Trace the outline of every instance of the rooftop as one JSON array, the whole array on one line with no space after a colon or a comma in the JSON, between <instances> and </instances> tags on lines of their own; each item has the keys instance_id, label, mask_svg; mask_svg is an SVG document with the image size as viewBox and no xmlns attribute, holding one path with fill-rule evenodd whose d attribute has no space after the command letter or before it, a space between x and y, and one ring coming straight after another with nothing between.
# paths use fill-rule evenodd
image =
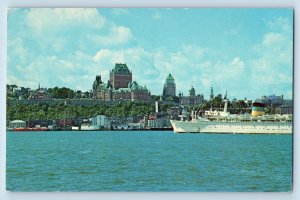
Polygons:
<instances>
[{"instance_id":1,"label":"rooftop","mask_svg":"<svg viewBox=\"0 0 300 200\"><path fill-rule=\"evenodd\" d=\"M166 83L174 84L175 83L174 78L171 74L169 74L166 79Z\"/></svg>"},{"instance_id":2,"label":"rooftop","mask_svg":"<svg viewBox=\"0 0 300 200\"><path fill-rule=\"evenodd\" d=\"M9 123L27 123L25 121L21 120L14 120Z\"/></svg>"},{"instance_id":3,"label":"rooftop","mask_svg":"<svg viewBox=\"0 0 300 200\"><path fill-rule=\"evenodd\" d=\"M133 83L129 83L128 88L130 88L132 92L133 91L139 91L148 92L148 90L145 85L144 87L139 85L138 84L136 81L131 82Z\"/></svg>"},{"instance_id":4,"label":"rooftop","mask_svg":"<svg viewBox=\"0 0 300 200\"><path fill-rule=\"evenodd\" d=\"M174 77L170 74L169 74L166 79L169 80L174 80Z\"/></svg>"},{"instance_id":5,"label":"rooftop","mask_svg":"<svg viewBox=\"0 0 300 200\"><path fill-rule=\"evenodd\" d=\"M115 67L116 68L112 69L111 73L115 74L126 75L130 75L131 73L128 68L125 62L124 64L121 63L116 63Z\"/></svg>"}]
</instances>

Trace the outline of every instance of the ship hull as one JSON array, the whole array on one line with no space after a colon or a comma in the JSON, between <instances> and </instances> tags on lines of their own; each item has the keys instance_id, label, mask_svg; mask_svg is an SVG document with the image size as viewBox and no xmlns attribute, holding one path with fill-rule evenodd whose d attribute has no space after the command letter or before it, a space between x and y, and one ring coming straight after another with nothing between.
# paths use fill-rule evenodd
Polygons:
<instances>
[{"instance_id":1,"label":"ship hull","mask_svg":"<svg viewBox=\"0 0 300 200\"><path fill-rule=\"evenodd\" d=\"M292 134L292 122L233 122L211 121L180 121L170 120L173 128L174 132L179 133L227 133L236 134L234 133L241 134Z\"/></svg>"}]
</instances>

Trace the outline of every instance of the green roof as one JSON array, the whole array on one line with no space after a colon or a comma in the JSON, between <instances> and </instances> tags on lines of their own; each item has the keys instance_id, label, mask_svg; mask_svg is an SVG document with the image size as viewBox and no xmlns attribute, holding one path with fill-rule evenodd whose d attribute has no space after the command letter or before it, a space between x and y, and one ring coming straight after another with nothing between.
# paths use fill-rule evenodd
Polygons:
<instances>
[{"instance_id":1,"label":"green roof","mask_svg":"<svg viewBox=\"0 0 300 200\"><path fill-rule=\"evenodd\" d=\"M113 68L111 72L114 74L126 75L130 75L131 73L128 68L126 64L116 63L114 70Z\"/></svg>"},{"instance_id":2,"label":"green roof","mask_svg":"<svg viewBox=\"0 0 300 200\"><path fill-rule=\"evenodd\" d=\"M169 80L174 80L174 78L170 73L166 79Z\"/></svg>"},{"instance_id":3,"label":"green roof","mask_svg":"<svg viewBox=\"0 0 300 200\"><path fill-rule=\"evenodd\" d=\"M194 96L195 94L195 90L193 86L191 86L191 89L189 91L191 96Z\"/></svg>"},{"instance_id":4,"label":"green roof","mask_svg":"<svg viewBox=\"0 0 300 200\"><path fill-rule=\"evenodd\" d=\"M129 83L128 88L130 88L132 92L133 91L139 91L148 92L148 90L145 85L144 87L139 85L138 84L136 81L132 81L134 82Z\"/></svg>"},{"instance_id":5,"label":"green roof","mask_svg":"<svg viewBox=\"0 0 300 200\"><path fill-rule=\"evenodd\" d=\"M174 84L175 83L174 78L171 74L169 74L166 79L166 83Z\"/></svg>"}]
</instances>

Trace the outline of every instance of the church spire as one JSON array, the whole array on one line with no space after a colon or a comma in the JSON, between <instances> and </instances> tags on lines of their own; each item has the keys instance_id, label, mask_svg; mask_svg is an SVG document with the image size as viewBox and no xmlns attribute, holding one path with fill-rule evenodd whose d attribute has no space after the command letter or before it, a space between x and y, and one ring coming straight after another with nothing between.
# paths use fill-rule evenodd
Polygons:
<instances>
[{"instance_id":1,"label":"church spire","mask_svg":"<svg viewBox=\"0 0 300 200\"><path fill-rule=\"evenodd\" d=\"M213 87L211 85L211 90L210 99L213 99L214 97L213 91Z\"/></svg>"},{"instance_id":2,"label":"church spire","mask_svg":"<svg viewBox=\"0 0 300 200\"><path fill-rule=\"evenodd\" d=\"M224 97L224 99L227 99L227 89Z\"/></svg>"}]
</instances>

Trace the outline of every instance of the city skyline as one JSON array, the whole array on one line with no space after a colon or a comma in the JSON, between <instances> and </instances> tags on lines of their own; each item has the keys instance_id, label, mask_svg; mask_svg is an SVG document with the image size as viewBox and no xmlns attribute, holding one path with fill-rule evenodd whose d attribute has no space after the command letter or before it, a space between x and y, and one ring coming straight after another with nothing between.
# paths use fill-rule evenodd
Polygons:
<instances>
[{"instance_id":1,"label":"city skyline","mask_svg":"<svg viewBox=\"0 0 300 200\"><path fill-rule=\"evenodd\" d=\"M245 98L254 99L264 95L282 95L286 98L292 98L293 56L293 9L287 9L9 9L8 14L8 84L15 84L35 88L39 82L45 87L63 86L84 91L92 89L92 84L96 75L101 75L104 81L108 80L109 72L115 63L126 63L133 74L133 79L149 88L152 94L159 95L163 93L164 81L169 73L173 75L176 83L176 93L182 92L186 95L193 84L197 94L202 92L207 99L209 96L212 85L216 94L224 94L227 89L229 98Z\"/></svg>"}]
</instances>

